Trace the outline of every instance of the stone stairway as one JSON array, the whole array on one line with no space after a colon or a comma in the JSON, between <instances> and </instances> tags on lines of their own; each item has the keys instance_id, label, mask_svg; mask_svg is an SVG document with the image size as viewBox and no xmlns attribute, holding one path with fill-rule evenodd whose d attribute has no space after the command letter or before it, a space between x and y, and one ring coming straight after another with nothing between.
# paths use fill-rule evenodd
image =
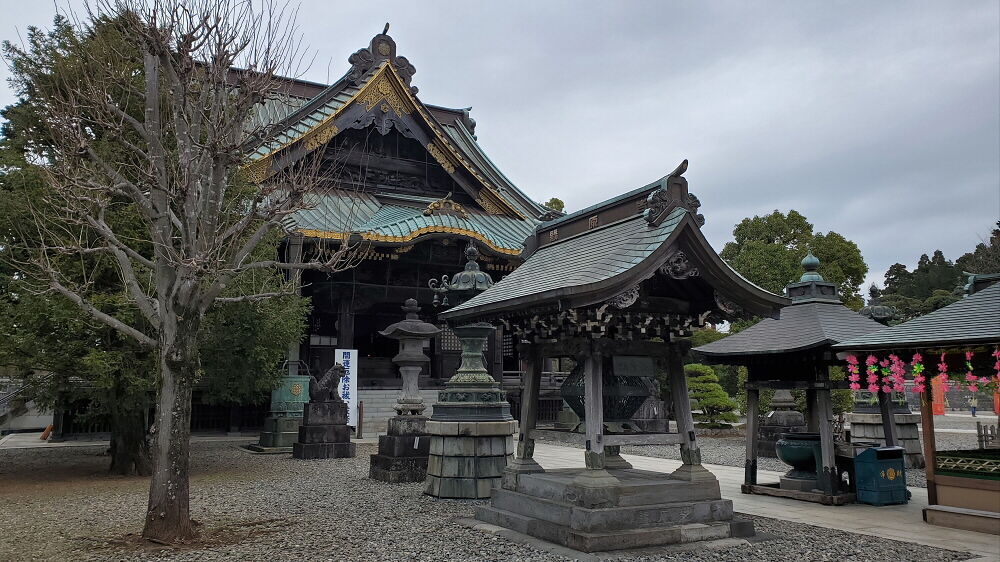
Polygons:
<instances>
[{"instance_id":1,"label":"stone stairway","mask_svg":"<svg viewBox=\"0 0 1000 562\"><path fill-rule=\"evenodd\" d=\"M364 424L363 431L366 436L370 436L376 433L385 433L389 418L397 415L393 407L401 391L397 389L361 389L358 393L360 401L364 401ZM432 407L437 401L439 389L420 390L427 408L423 414L428 417L432 414Z\"/></svg>"}]
</instances>

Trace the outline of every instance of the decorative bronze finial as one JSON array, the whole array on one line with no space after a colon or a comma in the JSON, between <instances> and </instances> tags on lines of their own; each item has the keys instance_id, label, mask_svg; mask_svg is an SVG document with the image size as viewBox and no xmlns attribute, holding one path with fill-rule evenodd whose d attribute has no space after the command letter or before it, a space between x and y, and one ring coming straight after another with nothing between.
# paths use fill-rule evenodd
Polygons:
<instances>
[{"instance_id":1,"label":"decorative bronze finial","mask_svg":"<svg viewBox=\"0 0 1000 562\"><path fill-rule=\"evenodd\" d=\"M388 32L390 26L389 22L386 22L384 28L382 32L383 35L386 35Z\"/></svg>"}]
</instances>

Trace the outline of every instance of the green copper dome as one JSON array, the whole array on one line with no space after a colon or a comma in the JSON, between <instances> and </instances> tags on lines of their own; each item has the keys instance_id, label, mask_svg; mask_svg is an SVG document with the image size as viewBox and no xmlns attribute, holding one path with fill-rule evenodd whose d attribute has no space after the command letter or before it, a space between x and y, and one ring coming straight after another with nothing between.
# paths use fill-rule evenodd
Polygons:
<instances>
[{"instance_id":1,"label":"green copper dome","mask_svg":"<svg viewBox=\"0 0 1000 562\"><path fill-rule=\"evenodd\" d=\"M810 251L807 255L801 262L802 267L806 270L800 278L800 282L823 282L824 280L822 276L817 271L821 261L817 258Z\"/></svg>"}]
</instances>

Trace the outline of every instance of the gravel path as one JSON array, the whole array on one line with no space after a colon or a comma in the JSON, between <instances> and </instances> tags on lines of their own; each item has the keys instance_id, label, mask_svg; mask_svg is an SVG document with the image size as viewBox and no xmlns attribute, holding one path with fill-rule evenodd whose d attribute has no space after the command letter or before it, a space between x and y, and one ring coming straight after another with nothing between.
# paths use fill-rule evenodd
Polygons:
<instances>
[{"instance_id":1,"label":"gravel path","mask_svg":"<svg viewBox=\"0 0 1000 562\"><path fill-rule=\"evenodd\" d=\"M437 500L423 495L421 484L387 484L367 480L369 457L375 446L358 445L358 458L303 462L284 455L253 455L229 443L192 443L192 517L204 523L203 532L215 538L208 546L186 550L137 550L128 539L140 531L148 484L145 478L108 477L104 473L107 462L100 447L0 451L0 556L0 560L449 560L568 560L556 555L455 524L454 517L470 517L477 502ZM968 554L901 543L764 518L756 518L760 538L779 537L719 550L667 554L645 551L639 560L753 560L783 562L793 558L808 560L963 560Z\"/></svg>"}]
</instances>

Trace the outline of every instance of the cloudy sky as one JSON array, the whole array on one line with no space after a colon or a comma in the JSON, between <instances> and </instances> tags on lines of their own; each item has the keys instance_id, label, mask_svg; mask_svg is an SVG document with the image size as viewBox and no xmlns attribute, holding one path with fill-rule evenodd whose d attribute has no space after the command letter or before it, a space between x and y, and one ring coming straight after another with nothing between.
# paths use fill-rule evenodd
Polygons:
<instances>
[{"instance_id":1,"label":"cloudy sky","mask_svg":"<svg viewBox=\"0 0 1000 562\"><path fill-rule=\"evenodd\" d=\"M479 140L497 164L530 196L543 201L555 195L572 211L655 180L688 157L690 189L702 200L708 238L719 251L741 218L791 208L805 214L820 232L834 230L857 242L870 268L869 279L880 281L887 267L897 261L912 267L921 253L941 249L953 260L985 238L1000 215L1000 4L995 0L952 2L884 1L652 2L450 1L357 3L303 0L299 17L301 32L316 60L302 78L323 82L337 78L349 68L345 59L389 23L400 52L418 68L413 81L425 103L473 108ZM0 38L17 41L28 25L48 26L57 7L53 3L0 0L5 9ZM14 101L6 86L0 87L0 105Z\"/></svg>"}]
</instances>

